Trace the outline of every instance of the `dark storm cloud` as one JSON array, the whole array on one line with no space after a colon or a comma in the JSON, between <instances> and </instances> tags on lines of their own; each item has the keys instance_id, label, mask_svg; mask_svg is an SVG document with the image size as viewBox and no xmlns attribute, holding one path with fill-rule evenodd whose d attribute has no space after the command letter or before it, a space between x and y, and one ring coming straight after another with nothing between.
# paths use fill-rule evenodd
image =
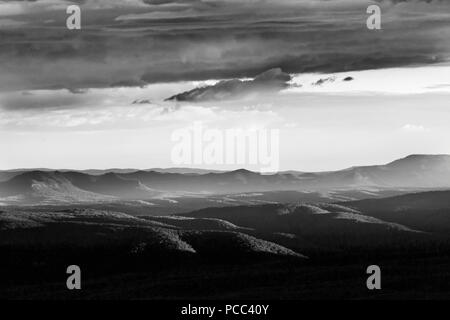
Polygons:
<instances>
[{"instance_id":1,"label":"dark storm cloud","mask_svg":"<svg viewBox=\"0 0 450 320\"><path fill-rule=\"evenodd\" d=\"M142 86L148 83L171 81L250 77L272 68L281 68L286 72L330 72L390 67L438 62L448 59L450 50L450 3L443 1L386 1L376 2L349 0L261 1L231 0L127 0L76 1L82 7L82 31L70 31L65 28L67 2L56 0L37 1L33 2L0 1L0 19L17 19L28 24L0 29L0 90L26 90L44 88L67 88L72 89L118 86ZM371 31L366 28L366 9L369 3L379 3L382 7L382 31Z\"/></svg>"},{"instance_id":2,"label":"dark storm cloud","mask_svg":"<svg viewBox=\"0 0 450 320\"><path fill-rule=\"evenodd\" d=\"M267 71L257 76L251 80L244 80L234 79L221 81L214 85L197 88L173 96L167 99L168 100L196 102L204 101L225 100L243 97L253 93L270 92L278 91L288 87L288 83L291 79L291 76L278 68L275 68Z\"/></svg>"},{"instance_id":3,"label":"dark storm cloud","mask_svg":"<svg viewBox=\"0 0 450 320\"><path fill-rule=\"evenodd\" d=\"M122 80L111 84L111 87L146 87L144 86L148 83L146 81L140 80L130 79L128 80Z\"/></svg>"}]
</instances>

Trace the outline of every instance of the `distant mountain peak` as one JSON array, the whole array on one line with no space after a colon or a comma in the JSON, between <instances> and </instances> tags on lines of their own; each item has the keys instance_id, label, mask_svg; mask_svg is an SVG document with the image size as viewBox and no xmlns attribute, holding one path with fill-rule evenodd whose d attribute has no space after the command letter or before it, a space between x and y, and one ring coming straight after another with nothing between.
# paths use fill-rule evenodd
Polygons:
<instances>
[{"instance_id":1,"label":"distant mountain peak","mask_svg":"<svg viewBox=\"0 0 450 320\"><path fill-rule=\"evenodd\" d=\"M450 155L444 154L412 154L408 156L403 159L419 159L436 158L450 158Z\"/></svg>"},{"instance_id":2,"label":"distant mountain peak","mask_svg":"<svg viewBox=\"0 0 450 320\"><path fill-rule=\"evenodd\" d=\"M232 173L236 173L251 174L255 174L255 172L242 168L240 169L239 169L232 171Z\"/></svg>"},{"instance_id":3,"label":"distant mountain peak","mask_svg":"<svg viewBox=\"0 0 450 320\"><path fill-rule=\"evenodd\" d=\"M388 165L404 163L420 162L427 161L450 161L450 155L444 154L412 154L402 158L389 163Z\"/></svg>"}]
</instances>

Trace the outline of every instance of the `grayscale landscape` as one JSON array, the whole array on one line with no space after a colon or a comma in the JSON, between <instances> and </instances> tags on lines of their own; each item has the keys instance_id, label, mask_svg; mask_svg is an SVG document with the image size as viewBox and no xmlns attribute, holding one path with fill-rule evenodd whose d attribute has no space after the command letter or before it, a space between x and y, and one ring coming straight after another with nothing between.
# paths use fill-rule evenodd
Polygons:
<instances>
[{"instance_id":1,"label":"grayscale landscape","mask_svg":"<svg viewBox=\"0 0 450 320\"><path fill-rule=\"evenodd\" d=\"M450 0L431 0L0 0L0 300L19 300L160 300L285 301L333 299L428 300L450 300ZM81 271L81 289L70 285L68 268L75 266ZM368 274L368 266L377 266L382 274Z\"/></svg>"}]
</instances>

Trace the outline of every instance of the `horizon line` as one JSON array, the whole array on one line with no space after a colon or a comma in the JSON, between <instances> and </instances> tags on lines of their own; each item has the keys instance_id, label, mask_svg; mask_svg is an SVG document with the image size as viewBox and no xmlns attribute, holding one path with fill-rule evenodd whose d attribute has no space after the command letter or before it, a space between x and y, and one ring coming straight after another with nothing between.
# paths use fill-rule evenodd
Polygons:
<instances>
[{"instance_id":1,"label":"horizon line","mask_svg":"<svg viewBox=\"0 0 450 320\"><path fill-rule=\"evenodd\" d=\"M360 167L381 166L390 164L397 161L419 156L426 157L434 157L445 156L450 157L450 154L410 154L403 157L397 158L389 162L382 164L373 164L357 165L335 170L329 170L309 171L294 169L288 169L270 172L260 172L248 169L244 167L229 170L223 169L215 169L195 167L154 167L150 168L116 167L111 167L102 169L96 168L77 169L71 168L58 168L38 167L20 168L0 169L0 172L36 171L45 171L56 172L61 171L70 172L93 171L102 171L125 170L130 170L131 172L144 171L150 172L160 170L194 170L203 171L211 173L224 173L243 170L263 174L274 174L288 172L290 171L302 173L315 173L339 171L351 169L356 167Z\"/></svg>"}]
</instances>

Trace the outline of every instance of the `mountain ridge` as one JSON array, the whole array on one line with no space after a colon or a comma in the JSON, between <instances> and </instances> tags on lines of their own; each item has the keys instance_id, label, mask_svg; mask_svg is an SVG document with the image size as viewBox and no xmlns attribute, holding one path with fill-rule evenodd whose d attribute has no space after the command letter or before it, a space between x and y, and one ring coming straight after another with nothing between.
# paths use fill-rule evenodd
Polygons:
<instances>
[{"instance_id":1,"label":"mountain ridge","mask_svg":"<svg viewBox=\"0 0 450 320\"><path fill-rule=\"evenodd\" d=\"M76 191L80 197L97 195L94 199L115 197L119 199L139 199L148 200L165 193L192 194L231 194L251 192L288 191L300 191L304 192L317 191L374 189L403 189L416 190L429 189L434 190L450 188L450 155L411 155L383 165L361 166L348 168L343 170L323 172L297 172L293 171L270 174L262 174L244 169L220 172L206 172L201 174L173 172L149 171L140 170L128 172L107 172L100 174L90 174L77 171L46 171L32 170L19 173L5 181L0 181L0 201L6 197L19 196L32 199L36 197L36 185L40 186L41 190L62 196L71 190Z\"/></svg>"}]
</instances>

